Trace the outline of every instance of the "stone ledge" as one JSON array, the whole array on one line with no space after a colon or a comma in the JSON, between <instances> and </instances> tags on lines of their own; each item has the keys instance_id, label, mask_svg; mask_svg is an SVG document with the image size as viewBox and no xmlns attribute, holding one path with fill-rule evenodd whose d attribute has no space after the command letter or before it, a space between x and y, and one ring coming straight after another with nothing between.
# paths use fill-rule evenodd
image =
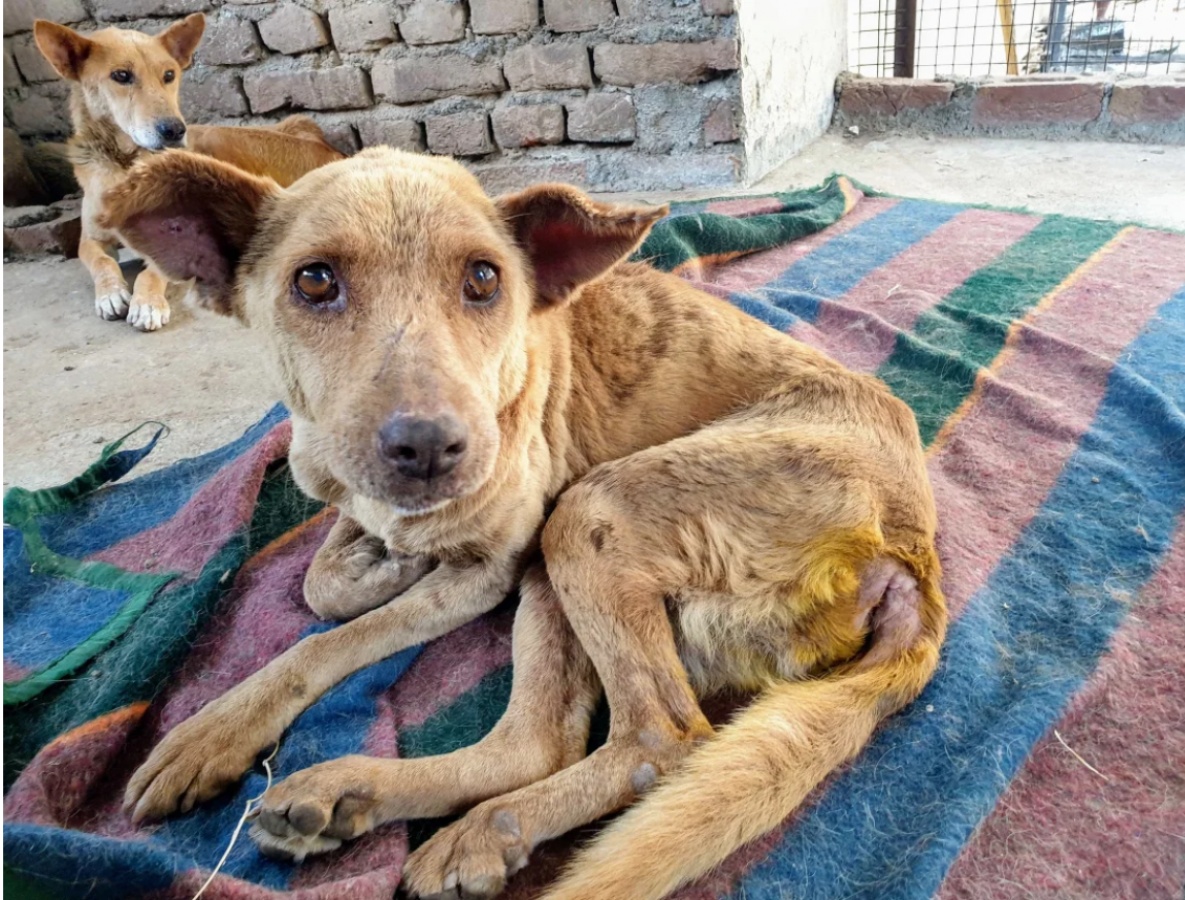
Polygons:
<instances>
[{"instance_id":1,"label":"stone ledge","mask_svg":"<svg viewBox=\"0 0 1185 900\"><path fill-rule=\"evenodd\" d=\"M853 116L893 116L906 109L919 110L949 103L954 90L954 84L920 79L894 78L853 80L845 86L839 98L840 107L845 114Z\"/></svg>"},{"instance_id":2,"label":"stone ledge","mask_svg":"<svg viewBox=\"0 0 1185 900\"><path fill-rule=\"evenodd\" d=\"M1185 143L1185 79L1169 77L1140 78L1079 76L1055 74L1000 78L934 79L864 78L846 73L838 81L834 126L879 131L911 130L931 133L1093 139Z\"/></svg>"},{"instance_id":3,"label":"stone ledge","mask_svg":"<svg viewBox=\"0 0 1185 900\"><path fill-rule=\"evenodd\" d=\"M57 254L70 258L77 257L81 234L81 201L76 199L58 201L47 206L33 206L6 208L4 212L4 252L24 255Z\"/></svg>"}]
</instances>

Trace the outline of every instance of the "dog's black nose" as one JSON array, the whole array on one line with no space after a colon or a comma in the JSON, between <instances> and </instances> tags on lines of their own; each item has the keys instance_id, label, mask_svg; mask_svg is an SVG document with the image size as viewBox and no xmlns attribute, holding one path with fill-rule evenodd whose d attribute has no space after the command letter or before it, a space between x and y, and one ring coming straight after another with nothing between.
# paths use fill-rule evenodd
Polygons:
<instances>
[{"instance_id":1,"label":"dog's black nose","mask_svg":"<svg viewBox=\"0 0 1185 900\"><path fill-rule=\"evenodd\" d=\"M467 443L467 430L464 424L453 415L446 414L433 418L422 418L406 415L395 415L380 428L378 435L378 450L383 459L405 477L426 480L444 475L454 470L465 454Z\"/></svg>"},{"instance_id":2,"label":"dog's black nose","mask_svg":"<svg viewBox=\"0 0 1185 900\"><path fill-rule=\"evenodd\" d=\"M186 133L186 126L185 122L178 118L160 119L156 124L156 130L159 136L167 143L178 143L183 139Z\"/></svg>"}]
</instances>

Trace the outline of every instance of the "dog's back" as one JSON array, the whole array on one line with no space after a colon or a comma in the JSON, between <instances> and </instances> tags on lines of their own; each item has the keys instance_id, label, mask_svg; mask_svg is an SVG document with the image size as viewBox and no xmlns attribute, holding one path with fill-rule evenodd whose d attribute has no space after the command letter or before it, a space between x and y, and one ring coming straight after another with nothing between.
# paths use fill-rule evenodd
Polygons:
<instances>
[{"instance_id":1,"label":"dog's back","mask_svg":"<svg viewBox=\"0 0 1185 900\"><path fill-rule=\"evenodd\" d=\"M190 150L231 164L252 174L270 177L282 186L288 186L308 172L326 164L346 157L327 142L319 126L306 116L292 116L271 127L231 126L194 126L190 128Z\"/></svg>"}]
</instances>

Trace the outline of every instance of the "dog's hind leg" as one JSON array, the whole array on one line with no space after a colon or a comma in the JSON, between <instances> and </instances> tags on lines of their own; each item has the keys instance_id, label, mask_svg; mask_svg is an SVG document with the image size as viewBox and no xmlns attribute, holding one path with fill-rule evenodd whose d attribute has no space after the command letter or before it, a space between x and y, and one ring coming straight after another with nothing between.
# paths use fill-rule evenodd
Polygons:
<instances>
[{"instance_id":1,"label":"dog's hind leg","mask_svg":"<svg viewBox=\"0 0 1185 900\"><path fill-rule=\"evenodd\" d=\"M355 756L325 762L295 774L266 792L252 835L265 851L292 857L328 850L388 820L442 815L539 780L582 758L586 752L590 716L601 690L592 665L580 647L541 566L528 571L521 585L522 596L514 627L514 681L508 709L493 730L477 744L441 756L394 760Z\"/></svg>"},{"instance_id":2,"label":"dog's hind leg","mask_svg":"<svg viewBox=\"0 0 1185 900\"><path fill-rule=\"evenodd\" d=\"M169 322L170 310L165 294L169 282L150 260L145 259L146 266L136 279L127 317L128 324L142 331L158 330Z\"/></svg>"},{"instance_id":3,"label":"dog's hind leg","mask_svg":"<svg viewBox=\"0 0 1185 900\"><path fill-rule=\"evenodd\" d=\"M118 263L113 255L116 247L115 242L106 242L84 237L79 244L79 258L87 268L91 275L95 286L95 307L97 315L107 320L114 320L126 317L130 298L130 293Z\"/></svg>"}]
</instances>

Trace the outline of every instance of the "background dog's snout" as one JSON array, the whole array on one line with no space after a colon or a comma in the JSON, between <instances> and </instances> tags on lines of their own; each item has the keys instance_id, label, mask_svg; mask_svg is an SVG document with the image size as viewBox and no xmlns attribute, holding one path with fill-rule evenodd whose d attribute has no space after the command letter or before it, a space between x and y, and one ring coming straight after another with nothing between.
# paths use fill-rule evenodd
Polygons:
<instances>
[{"instance_id":1,"label":"background dog's snout","mask_svg":"<svg viewBox=\"0 0 1185 900\"><path fill-rule=\"evenodd\" d=\"M452 414L446 414L433 418L422 418L405 415L397 415L388 420L378 431L379 454L402 475L409 478L425 480L444 475L456 468L465 453L467 444L467 430L464 424Z\"/></svg>"},{"instance_id":2,"label":"background dog's snout","mask_svg":"<svg viewBox=\"0 0 1185 900\"><path fill-rule=\"evenodd\" d=\"M156 130L159 136L165 141L171 143L177 143L183 139L187 130L185 122L178 118L169 118L160 120L156 124Z\"/></svg>"}]
</instances>

